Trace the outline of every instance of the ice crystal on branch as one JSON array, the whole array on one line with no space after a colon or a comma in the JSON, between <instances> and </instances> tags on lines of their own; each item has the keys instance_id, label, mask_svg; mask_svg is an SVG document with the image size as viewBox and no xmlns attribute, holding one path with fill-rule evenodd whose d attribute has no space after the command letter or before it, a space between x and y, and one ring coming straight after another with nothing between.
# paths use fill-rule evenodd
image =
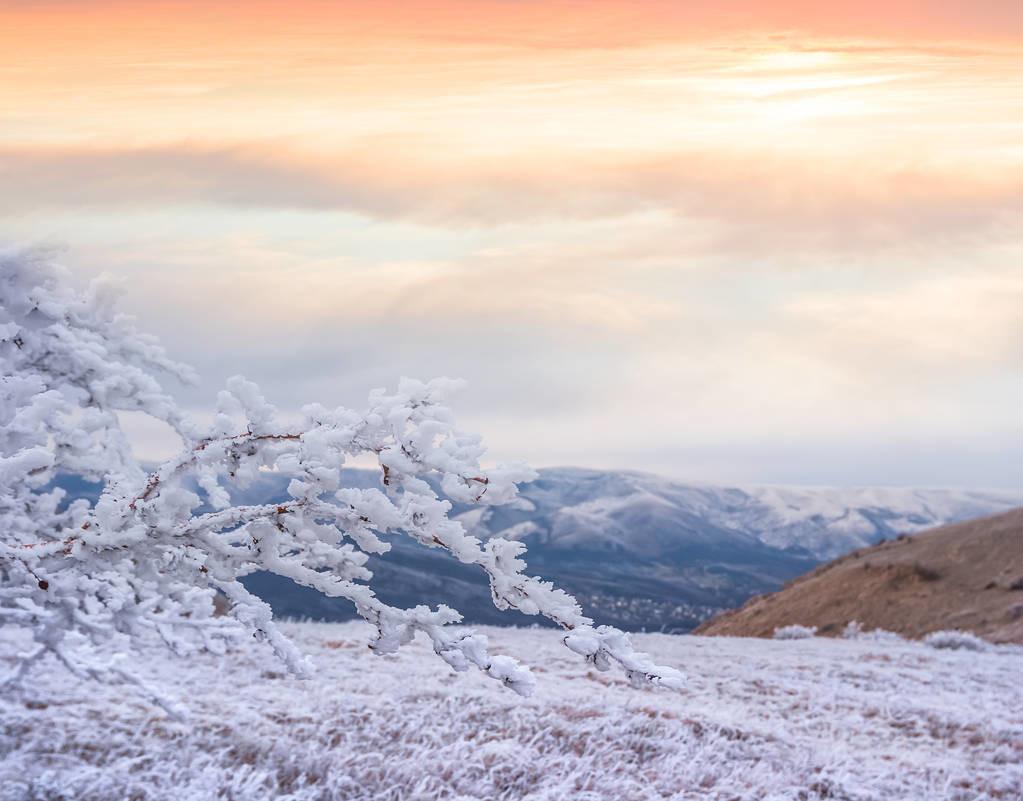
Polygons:
<instances>
[{"instance_id":1,"label":"ice crystal on branch","mask_svg":"<svg viewBox=\"0 0 1023 801\"><path fill-rule=\"evenodd\" d=\"M389 551L380 534L403 534L486 572L496 607L545 616L566 630L565 645L600 669L619 666L634 685L681 686L681 675L632 650L627 635L608 627L594 627L571 595L524 573L523 544L496 538L482 542L449 517L452 502L498 506L515 500L518 482L531 480L535 473L521 464L483 470L481 438L458 431L444 400L456 382L402 380L394 393L374 391L364 412L306 405L298 423L284 421L254 384L236 376L218 396L214 421L204 430L186 418L155 377L159 372L190 382L191 370L170 360L156 341L137 332L131 319L115 314L109 292L97 285L84 295L73 290L63 271L36 253L0 252L0 426L0 623L30 628L35 644L4 683L14 682L50 654L79 676L134 681L131 671L105 653L131 654L134 640L155 635L177 652L222 649L246 630L267 643L294 674L309 674L309 662L277 628L270 607L247 591L239 579L255 571L268 571L332 597L344 598L377 629L371 645L378 654L393 653L420 632L430 638L435 652L458 672L474 666L523 695L532 691L534 676L511 658L489 654L485 636L445 628L461 616L449 607L400 609L381 603L371 588L366 554ZM134 458L116 413L141 412L170 425L182 441L180 453L147 474ZM238 506L231 495L265 470L290 476L286 502ZM64 503L62 490L49 488L57 473L75 473L106 484L97 504ZM369 454L380 465L383 490L342 487L340 470L349 460ZM218 592L228 600L229 614L215 617L213 599ZM436 494L427 478L433 478L445 497Z\"/></svg>"}]
</instances>

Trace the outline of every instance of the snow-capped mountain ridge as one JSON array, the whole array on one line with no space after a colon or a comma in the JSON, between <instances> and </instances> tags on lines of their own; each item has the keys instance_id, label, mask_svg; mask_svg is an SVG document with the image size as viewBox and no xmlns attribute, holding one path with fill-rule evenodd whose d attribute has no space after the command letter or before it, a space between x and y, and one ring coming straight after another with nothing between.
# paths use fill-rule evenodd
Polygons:
<instances>
[{"instance_id":1,"label":"snow-capped mountain ridge","mask_svg":"<svg viewBox=\"0 0 1023 801\"><path fill-rule=\"evenodd\" d=\"M895 536L961 520L996 513L1023 505L1023 492L869 487L853 488L770 486L743 487L683 482L634 471L600 471L577 468L541 469L539 480L521 488L527 508L484 510L484 514L462 519L465 526L478 535L540 540L551 546L592 548L614 544L637 546L643 551L660 550L651 540L651 526L669 525L683 539L720 536L722 531L748 535L771 547L781 549L803 549L820 561ZM671 549L670 537L661 546Z\"/></svg>"}]
</instances>

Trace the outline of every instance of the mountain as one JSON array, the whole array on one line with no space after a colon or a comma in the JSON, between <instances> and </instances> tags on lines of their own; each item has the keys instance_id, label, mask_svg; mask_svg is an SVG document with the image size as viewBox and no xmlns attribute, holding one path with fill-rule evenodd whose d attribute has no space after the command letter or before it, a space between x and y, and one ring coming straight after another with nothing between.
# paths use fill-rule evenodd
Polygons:
<instances>
[{"instance_id":1,"label":"mountain","mask_svg":"<svg viewBox=\"0 0 1023 801\"><path fill-rule=\"evenodd\" d=\"M961 628L997 642L1023 642L1023 508L999 515L942 527L853 552L816 569L776 593L752 599L741 608L722 615L700 626L698 634L737 636L771 636L775 628L791 625L816 626L820 634L835 635L854 619L866 629L880 628L916 638L933 631Z\"/></svg>"},{"instance_id":2,"label":"mountain","mask_svg":"<svg viewBox=\"0 0 1023 801\"><path fill-rule=\"evenodd\" d=\"M601 471L573 468L542 469L538 480L521 488L530 509L498 508L486 511L480 521L471 516L464 521L476 526L477 533L516 538L560 548L620 548L636 554L659 555L676 549L680 543L721 545L721 531L747 535L777 550L797 549L820 561L906 533L912 533L944 523L977 517L1023 505L1023 492L1005 492L895 488L759 487L744 488L680 482L650 474L628 471Z\"/></svg>"},{"instance_id":3,"label":"mountain","mask_svg":"<svg viewBox=\"0 0 1023 801\"><path fill-rule=\"evenodd\" d=\"M1023 505L1023 494L914 489L744 488L685 483L639 472L554 468L541 470L537 480L521 488L521 501L514 506L487 508L455 506L451 513L472 533L484 539L495 535L520 540L527 544L529 570L573 592L597 621L631 629L646 628L687 631L713 615L742 603L752 595L772 591L833 556L909 532ZM418 545L403 537L392 537L393 550L382 558L371 556L374 584L383 600L393 604L446 603L461 611L470 622L529 625L537 620L499 611L492 606L487 582L478 570L462 565L443 552ZM269 574L248 577L245 582L284 616L339 620L353 616L347 605ZM234 498L241 503L267 503L284 499L287 480L267 473ZM350 486L379 486L378 472L346 469L343 480ZM70 484L73 492L88 494L88 485Z\"/></svg>"}]
</instances>

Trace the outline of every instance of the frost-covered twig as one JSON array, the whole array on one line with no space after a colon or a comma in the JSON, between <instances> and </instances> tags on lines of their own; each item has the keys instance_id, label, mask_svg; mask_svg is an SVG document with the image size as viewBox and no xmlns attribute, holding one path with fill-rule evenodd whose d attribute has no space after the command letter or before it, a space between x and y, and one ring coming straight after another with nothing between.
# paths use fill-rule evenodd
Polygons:
<instances>
[{"instance_id":1,"label":"frost-covered twig","mask_svg":"<svg viewBox=\"0 0 1023 801\"><path fill-rule=\"evenodd\" d=\"M448 607L399 609L381 602L368 584L367 553L386 554L390 546L379 534L406 535L429 547L440 548L487 573L495 605L549 618L567 631L564 644L602 670L618 665L633 684L679 687L682 676L633 651L626 635L608 627L595 628L569 594L524 573L523 544L495 538L482 543L449 517L452 503L499 505L515 500L518 483L535 477L523 464L483 470L480 438L457 431L444 399L457 382L402 380L395 394L374 391L364 412L307 405L298 424L284 421L253 384L236 376L219 395L214 421L204 430L187 419L153 376L158 370L191 381L192 371L169 360L157 342L138 333L129 319L114 314L109 296L97 288L82 296L71 289L63 272L35 253L0 253L0 491L0 620L30 629L38 646L16 667L16 678L49 652L79 675L125 681L130 672L96 656L106 644L130 652L134 640L155 633L175 651L222 648L245 629L268 643L292 672L308 675L309 662L276 627L270 607L245 589L238 579L255 571L268 571L331 596L347 599L377 630L372 645L377 653L392 653L420 632L429 637L437 654L457 671L473 666L524 695L534 686L532 674L509 657L489 655L486 638L468 631L452 634L444 627L462 618ZM134 410L170 424L182 440L181 453L147 474L134 459L116 414ZM287 502L239 506L232 494L264 471L290 476ZM62 491L46 487L62 471L106 483L95 507L81 500L64 506ZM383 490L342 488L340 471L351 459L373 457L381 468ZM217 591L229 600L229 615L216 619L212 602Z\"/></svg>"}]
</instances>

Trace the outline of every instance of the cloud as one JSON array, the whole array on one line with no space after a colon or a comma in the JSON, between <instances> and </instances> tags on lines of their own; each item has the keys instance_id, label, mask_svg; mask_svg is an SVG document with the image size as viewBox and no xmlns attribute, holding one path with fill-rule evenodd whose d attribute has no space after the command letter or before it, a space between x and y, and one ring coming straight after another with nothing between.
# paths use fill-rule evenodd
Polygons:
<instances>
[{"instance_id":1,"label":"cloud","mask_svg":"<svg viewBox=\"0 0 1023 801\"><path fill-rule=\"evenodd\" d=\"M498 416L554 414L599 403L617 378L617 368L649 330L680 314L682 306L616 284L613 268L594 263L584 270L549 271L546 251L530 257L527 249L486 251L447 261L397 261L362 264L343 258L320 258L301 252L286 252L256 239L176 242L177 234L124 248L101 247L95 262L125 279L131 309L205 377L201 390L186 390L189 401L201 407L229 375L240 372L260 382L276 400L291 408L314 399L327 403L361 404L369 387L391 385L400 376L455 376L469 379L468 405Z\"/></svg>"},{"instance_id":2,"label":"cloud","mask_svg":"<svg viewBox=\"0 0 1023 801\"><path fill-rule=\"evenodd\" d=\"M8 213L58 207L214 204L239 208L268 208L346 211L381 220L414 222L441 227L483 227L530 222L613 219L638 214L663 213L686 219L713 221L736 230L743 236L819 244L824 247L898 244L905 239L949 239L959 236L1017 236L1023 216L1023 165L1005 164L1000 170L962 172L925 165L883 165L864 163L862 169L754 153L687 152L647 155L511 158L453 162L404 160L395 153L368 147L317 159L254 147L207 148L170 146L135 149L82 149L0 148L0 172L5 188L0 208Z\"/></svg>"},{"instance_id":3,"label":"cloud","mask_svg":"<svg viewBox=\"0 0 1023 801\"><path fill-rule=\"evenodd\" d=\"M204 410L228 375L242 372L287 410L311 400L360 407L369 387L392 386L400 375L463 377L470 387L455 403L464 427L484 433L495 457L663 470L693 478L736 480L994 484L1018 442L1023 291L1011 250L984 263L946 265L927 273L865 275L851 267L841 274L674 271L657 263L634 271L621 268L617 227L595 223L569 232L567 248L550 232L533 240L492 242L450 259L361 262L359 240L344 232L349 257L322 257L345 249L338 241L310 241L283 249L270 235L184 237L179 230L142 238L129 249L107 241L92 247L89 260L128 279L127 307L204 376L201 389L185 393L185 402ZM978 450L958 466L920 455L968 452L974 442ZM979 454L982 443L990 455L986 468ZM891 454L889 469L878 453Z\"/></svg>"},{"instance_id":4,"label":"cloud","mask_svg":"<svg viewBox=\"0 0 1023 801\"><path fill-rule=\"evenodd\" d=\"M786 308L787 317L800 328L795 337L810 345L808 349L824 361L845 366L859 382L891 385L900 376L924 377L946 384L964 376L1003 369L1023 360L1023 273L1014 266L1000 270L976 268L965 274L933 275L869 292L807 293L791 301Z\"/></svg>"}]
</instances>

